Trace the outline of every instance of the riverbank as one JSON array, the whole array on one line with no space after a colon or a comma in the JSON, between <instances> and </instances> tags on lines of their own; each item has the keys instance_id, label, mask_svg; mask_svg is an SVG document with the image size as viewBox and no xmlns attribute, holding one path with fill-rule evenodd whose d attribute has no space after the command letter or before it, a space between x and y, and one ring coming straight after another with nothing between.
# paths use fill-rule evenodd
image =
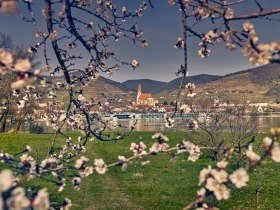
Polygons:
<instances>
[{"instance_id":1,"label":"riverbank","mask_svg":"<svg viewBox=\"0 0 280 210\"><path fill-rule=\"evenodd\" d=\"M112 168L104 175L99 175L95 173L83 180L80 191L75 192L70 184L71 180L68 178L68 184L63 192L58 193L57 188L54 184L37 179L24 183L27 188L38 184L42 187L46 187L51 194L51 201L60 203L64 197L70 198L74 204L72 209L177 209L181 209L196 196L196 192L198 188L198 178L200 170L210 164L214 165L205 152L198 161L194 163L187 161L187 156L182 155L172 161L172 154L161 154L147 158L152 162L148 165L142 166L139 161L129 165L126 171L122 171L121 168ZM221 209L255 209L255 189L257 184L261 184L260 199L260 209L280 209L280 199L278 195L280 180L278 176L280 172L279 164L268 161L266 165L258 168L250 173L250 180L249 185L237 191L233 189L231 192L232 197L228 200L219 202L217 206ZM139 141L140 136L147 146L151 146L154 141L150 138L155 132L133 132L132 135L124 140L116 142L101 142L97 141L89 142L88 149L85 155L92 161L95 158L102 157L108 165L117 160L118 155L130 156L133 154L129 151L130 143ZM46 154L50 145L51 134L23 134L0 134L0 151L11 152L15 153L21 151L27 144L31 146L34 152L38 152L39 157ZM198 138L193 133L179 132L166 132L165 134L170 138L169 145L174 146L183 139L189 140L195 143ZM57 142L57 148L64 142L60 136ZM76 140L79 134L77 133L71 133L72 139ZM257 141L262 139L264 135L260 133L257 137ZM0 169L7 167L1 163ZM73 171L67 171L68 175L73 174Z\"/></svg>"}]
</instances>

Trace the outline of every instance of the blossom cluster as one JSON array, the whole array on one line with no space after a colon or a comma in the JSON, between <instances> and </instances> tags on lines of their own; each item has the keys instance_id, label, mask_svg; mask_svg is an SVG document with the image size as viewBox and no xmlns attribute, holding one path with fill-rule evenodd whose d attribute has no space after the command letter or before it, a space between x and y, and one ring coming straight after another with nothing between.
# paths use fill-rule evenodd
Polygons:
<instances>
[{"instance_id":1,"label":"blossom cluster","mask_svg":"<svg viewBox=\"0 0 280 210\"><path fill-rule=\"evenodd\" d=\"M27 59L21 59L15 60L13 57L12 53L11 53L4 49L0 48L0 75L10 74L14 74L16 79L15 80L10 86L14 89L18 89L22 88L26 86L32 82L38 77L40 76L40 70L36 70L32 72L30 71L31 69L31 64L29 60Z\"/></svg>"},{"instance_id":2,"label":"blossom cluster","mask_svg":"<svg viewBox=\"0 0 280 210\"><path fill-rule=\"evenodd\" d=\"M280 162L280 148L278 144L275 140L279 135L279 129L273 129L274 133L273 138L265 137L263 141L265 151L261 156L254 151L251 143L246 150L246 155L248 158L248 166L239 168L230 173L230 169L228 167L228 161L232 156L234 152L234 147L226 153L226 157L221 161L217 163L217 169L214 168L210 165L206 168L200 171L199 180L199 185L201 188L197 193L197 199L194 205L198 207L198 209L207 209L214 206L211 203L207 202L207 198L213 195L218 200L225 200L230 198L231 187L239 188L246 187L250 179L249 176L248 171L260 164L263 164L263 160L268 156L271 156L272 160L276 162Z\"/></svg>"},{"instance_id":3,"label":"blossom cluster","mask_svg":"<svg viewBox=\"0 0 280 210\"><path fill-rule=\"evenodd\" d=\"M19 186L19 181L18 177L14 176L13 172L10 170L6 169L0 172L0 192L2 196L0 196L0 208L3 209L25 209L29 208L46 210L50 208L49 194L46 189L41 189L39 190L30 197L27 196L24 189L23 188ZM72 203L70 199L66 198L60 208L61 210L65 210L69 209L72 205Z\"/></svg>"},{"instance_id":4,"label":"blossom cluster","mask_svg":"<svg viewBox=\"0 0 280 210\"><path fill-rule=\"evenodd\" d=\"M254 28L254 24L248 21L246 21L243 25L243 29L248 35L248 40L244 45L242 48L242 52L248 59L252 65L255 65L266 64L270 63L274 56L272 55L277 55L280 50L280 43L276 41L274 41L269 44L258 43L259 39Z\"/></svg>"},{"instance_id":5,"label":"blossom cluster","mask_svg":"<svg viewBox=\"0 0 280 210\"><path fill-rule=\"evenodd\" d=\"M199 159L200 155L201 155L201 151L199 147L199 146L196 145L189 141L187 141L183 140L182 142L181 140L181 143L176 145L178 151L177 152L178 154L188 152L189 154L188 160L192 161L193 162L194 162Z\"/></svg>"},{"instance_id":6,"label":"blossom cluster","mask_svg":"<svg viewBox=\"0 0 280 210\"><path fill-rule=\"evenodd\" d=\"M187 96L189 97L193 97L197 94L193 91L197 88L196 87L194 83L189 83L186 85L186 89L188 92Z\"/></svg>"}]
</instances>

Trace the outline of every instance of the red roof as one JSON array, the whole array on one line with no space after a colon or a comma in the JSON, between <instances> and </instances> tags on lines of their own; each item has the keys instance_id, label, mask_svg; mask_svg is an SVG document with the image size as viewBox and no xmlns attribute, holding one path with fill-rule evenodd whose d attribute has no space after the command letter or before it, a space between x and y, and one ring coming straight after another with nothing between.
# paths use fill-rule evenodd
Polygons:
<instances>
[{"instance_id":1,"label":"red roof","mask_svg":"<svg viewBox=\"0 0 280 210\"><path fill-rule=\"evenodd\" d=\"M152 94L144 94L142 93L139 98L138 100L147 100L148 98L152 98Z\"/></svg>"}]
</instances>

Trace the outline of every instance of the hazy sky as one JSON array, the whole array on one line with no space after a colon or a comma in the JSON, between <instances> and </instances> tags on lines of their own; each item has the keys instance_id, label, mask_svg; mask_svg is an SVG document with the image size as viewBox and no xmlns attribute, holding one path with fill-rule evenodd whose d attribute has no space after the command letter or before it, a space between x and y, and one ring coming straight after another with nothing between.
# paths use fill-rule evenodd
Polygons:
<instances>
[{"instance_id":1,"label":"hazy sky","mask_svg":"<svg viewBox=\"0 0 280 210\"><path fill-rule=\"evenodd\" d=\"M183 61L183 51L174 49L173 45L176 41L178 36L182 36L182 29L180 15L177 7L169 7L166 0L154 0L154 9L150 8L144 13L143 17L137 20L140 26L145 31L145 36L149 41L149 47L143 48L127 41L122 41L112 46L121 58L128 61L135 58L140 62L140 69L132 70L128 67L122 67L120 71L111 76L111 80L124 81L130 79L140 79L145 78L163 81L169 81L176 77L174 73L179 67ZM190 75L194 75L204 73L222 75L233 72L246 69L252 67L243 55L241 54L239 49L233 52L225 49L222 43L212 49L212 53L210 57L206 59L200 59L197 53L198 49L197 44L197 40L193 39L189 44L190 48L189 67L190 71ZM0 31L11 34L16 44L22 44L27 47L37 42L33 37L35 32L32 24L25 23L18 17L7 17L0 14ZM280 28L280 21L272 21L262 20L257 23L253 21L255 23L257 32L262 42L274 40L279 40ZM263 0L266 9L276 8L280 8L280 0ZM135 4L140 4L141 0L118 0L118 5L124 5L128 3L128 7L135 8ZM243 4L242 9L238 12L241 14L255 10L248 4ZM201 29L209 27L204 24L199 28ZM38 7L38 14L41 14L42 8ZM249 0L250 3L255 0Z\"/></svg>"}]
</instances>

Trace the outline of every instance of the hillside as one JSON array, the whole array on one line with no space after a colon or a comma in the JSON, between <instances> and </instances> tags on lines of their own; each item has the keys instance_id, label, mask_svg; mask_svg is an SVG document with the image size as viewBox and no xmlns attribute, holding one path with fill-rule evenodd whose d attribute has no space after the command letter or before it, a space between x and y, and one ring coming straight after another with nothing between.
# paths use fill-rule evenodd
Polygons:
<instances>
[{"instance_id":1,"label":"hillside","mask_svg":"<svg viewBox=\"0 0 280 210\"><path fill-rule=\"evenodd\" d=\"M108 84L116 87L125 92L132 90L131 88L119 82L117 82L107 78L100 76L102 77L99 77L97 81L94 82Z\"/></svg>"},{"instance_id":2,"label":"hillside","mask_svg":"<svg viewBox=\"0 0 280 210\"><path fill-rule=\"evenodd\" d=\"M94 97L103 98L131 98L133 93L130 89L121 83L112 80L101 76L96 80L95 81L91 80L89 83L84 89L84 95L88 98ZM57 77L53 77L50 79L54 82L63 80L63 76L59 76ZM63 97L67 95L67 93L61 92L60 97ZM73 74L70 75L72 76L79 76L78 72Z\"/></svg>"},{"instance_id":3,"label":"hillside","mask_svg":"<svg viewBox=\"0 0 280 210\"><path fill-rule=\"evenodd\" d=\"M242 71L237 72L230 74L225 75L224 77L228 77L233 76L240 75L248 73L250 73L250 77L252 78L252 82L254 83L261 84L266 83L270 81L276 80L280 80L280 64L278 64L274 63L276 64L271 64L265 65L250 69Z\"/></svg>"},{"instance_id":4,"label":"hillside","mask_svg":"<svg viewBox=\"0 0 280 210\"><path fill-rule=\"evenodd\" d=\"M185 79L184 84L185 86L188 83L203 84L208 83L212 81L218 80L218 79L222 78L222 76L214 75L202 74L198 74L200 75L189 76ZM182 77L169 81L166 86L161 89L161 91L168 90L172 90L177 89L180 83L181 83Z\"/></svg>"},{"instance_id":5,"label":"hillside","mask_svg":"<svg viewBox=\"0 0 280 210\"><path fill-rule=\"evenodd\" d=\"M223 76L218 79L202 84L196 83L198 95L198 97L221 98L227 101L234 101L267 102L274 102L280 97L279 93L280 75L280 64L270 64L262 66L242 71L237 72ZM162 97L166 100L174 100L173 96L176 92L176 90L170 92L166 89L157 94L157 97ZM184 91L182 94L185 95Z\"/></svg>"},{"instance_id":6,"label":"hillside","mask_svg":"<svg viewBox=\"0 0 280 210\"><path fill-rule=\"evenodd\" d=\"M101 77L100 77L95 81L91 81L87 87L85 89L85 96L105 97L109 97L113 98L120 97L130 97L131 93L131 92L127 87L120 83L114 81L107 78Z\"/></svg>"},{"instance_id":7,"label":"hillside","mask_svg":"<svg viewBox=\"0 0 280 210\"><path fill-rule=\"evenodd\" d=\"M229 74L222 76L202 74L186 77L185 84L190 82L195 83L197 87L198 97L221 98L228 101L237 101L244 100L252 102L274 102L278 99L280 99L280 64L270 64ZM160 103L165 100L170 101L174 100L174 96L177 92L177 89L181 81L181 78L177 78L168 82L164 82L147 79L133 80L129 80L122 83L117 82L104 77L100 77L95 81L91 81L84 91L84 95L88 97L100 97L105 98L109 97L134 98L137 90L138 84L142 85L143 92L153 93L156 99L160 99ZM62 77L56 77L51 80L62 80ZM74 76L78 76L77 72ZM185 94L183 90L182 94ZM62 93L60 94L64 95L66 94Z\"/></svg>"},{"instance_id":8,"label":"hillside","mask_svg":"<svg viewBox=\"0 0 280 210\"><path fill-rule=\"evenodd\" d=\"M130 80L123 82L123 84L132 90L137 91L138 84L141 84L144 92L149 92L155 94L159 93L163 91L170 91L178 88L179 85L181 81L182 77L169 81L171 82L164 82L147 79L131 80ZM185 85L190 82L193 83L198 84L202 84L206 83L222 78L222 76L213 75L201 74L200 75L190 76L184 81Z\"/></svg>"}]
</instances>

